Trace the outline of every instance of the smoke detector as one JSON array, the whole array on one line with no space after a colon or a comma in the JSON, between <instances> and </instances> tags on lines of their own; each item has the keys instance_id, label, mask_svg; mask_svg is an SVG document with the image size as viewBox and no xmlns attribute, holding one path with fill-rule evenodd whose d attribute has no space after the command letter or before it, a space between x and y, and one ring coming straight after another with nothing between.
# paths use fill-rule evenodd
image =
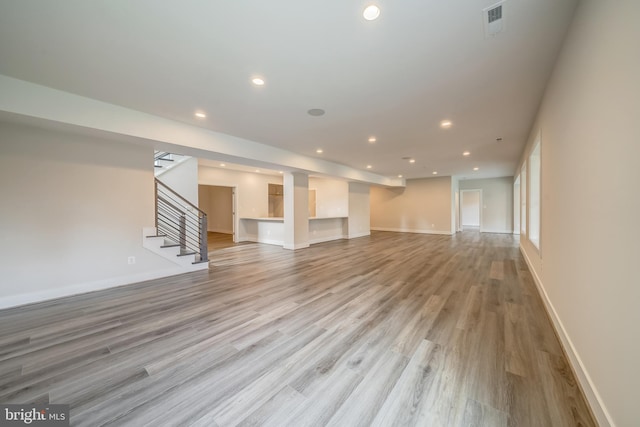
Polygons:
<instances>
[{"instance_id":1,"label":"smoke detector","mask_svg":"<svg viewBox=\"0 0 640 427\"><path fill-rule=\"evenodd\" d=\"M505 0L503 0L484 9L483 10L483 17L485 36L488 37L494 37L500 33L504 32L506 28Z\"/></svg>"}]
</instances>

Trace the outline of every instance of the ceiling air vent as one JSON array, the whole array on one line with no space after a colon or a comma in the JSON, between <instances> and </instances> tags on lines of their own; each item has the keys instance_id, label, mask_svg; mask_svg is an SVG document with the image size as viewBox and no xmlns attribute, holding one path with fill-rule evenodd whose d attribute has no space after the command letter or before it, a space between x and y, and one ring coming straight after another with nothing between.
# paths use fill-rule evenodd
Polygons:
<instances>
[{"instance_id":1,"label":"ceiling air vent","mask_svg":"<svg viewBox=\"0 0 640 427\"><path fill-rule=\"evenodd\" d=\"M483 10L483 18L484 24L485 36L489 37L493 37L505 30L505 2L504 0L484 9Z\"/></svg>"}]
</instances>

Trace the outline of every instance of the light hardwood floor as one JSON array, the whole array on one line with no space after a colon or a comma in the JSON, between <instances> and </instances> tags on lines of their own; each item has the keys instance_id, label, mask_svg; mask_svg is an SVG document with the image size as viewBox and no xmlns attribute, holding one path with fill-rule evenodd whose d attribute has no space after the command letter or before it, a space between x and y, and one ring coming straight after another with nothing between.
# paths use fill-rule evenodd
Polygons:
<instances>
[{"instance_id":1,"label":"light hardwood floor","mask_svg":"<svg viewBox=\"0 0 640 427\"><path fill-rule=\"evenodd\" d=\"M370 237L319 244L294 253L275 246L248 244L213 251L210 272L199 272L13 309L0 311L0 403L50 402L71 404L71 425L156 426L312 426L595 426L560 347L513 236L463 232L453 237L375 232Z\"/></svg>"},{"instance_id":2,"label":"light hardwood floor","mask_svg":"<svg viewBox=\"0 0 640 427\"><path fill-rule=\"evenodd\" d=\"M233 235L231 234L212 232L208 232L208 251L210 252L226 248L244 244L248 243L233 243Z\"/></svg>"}]
</instances>

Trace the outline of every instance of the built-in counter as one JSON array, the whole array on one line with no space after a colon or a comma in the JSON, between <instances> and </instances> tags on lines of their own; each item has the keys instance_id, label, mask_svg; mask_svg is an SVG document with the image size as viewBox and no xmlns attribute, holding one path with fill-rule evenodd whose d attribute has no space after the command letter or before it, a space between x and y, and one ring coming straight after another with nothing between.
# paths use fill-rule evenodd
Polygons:
<instances>
[{"instance_id":1,"label":"built-in counter","mask_svg":"<svg viewBox=\"0 0 640 427\"><path fill-rule=\"evenodd\" d=\"M240 218L241 235L245 236L244 241L250 241L278 245L282 246L284 243L284 218L278 217L261 217L259 218ZM348 217L311 217L309 220L309 243L312 244L345 238L347 238Z\"/></svg>"}]
</instances>

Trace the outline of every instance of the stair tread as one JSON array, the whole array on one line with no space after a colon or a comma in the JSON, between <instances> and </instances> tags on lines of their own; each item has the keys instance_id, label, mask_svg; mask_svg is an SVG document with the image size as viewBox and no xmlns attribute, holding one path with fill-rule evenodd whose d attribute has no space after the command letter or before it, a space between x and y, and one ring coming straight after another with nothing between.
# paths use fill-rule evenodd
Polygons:
<instances>
[{"instance_id":1,"label":"stair tread","mask_svg":"<svg viewBox=\"0 0 640 427\"><path fill-rule=\"evenodd\" d=\"M193 255L197 253L194 251L181 251L177 256L184 256Z\"/></svg>"}]
</instances>

